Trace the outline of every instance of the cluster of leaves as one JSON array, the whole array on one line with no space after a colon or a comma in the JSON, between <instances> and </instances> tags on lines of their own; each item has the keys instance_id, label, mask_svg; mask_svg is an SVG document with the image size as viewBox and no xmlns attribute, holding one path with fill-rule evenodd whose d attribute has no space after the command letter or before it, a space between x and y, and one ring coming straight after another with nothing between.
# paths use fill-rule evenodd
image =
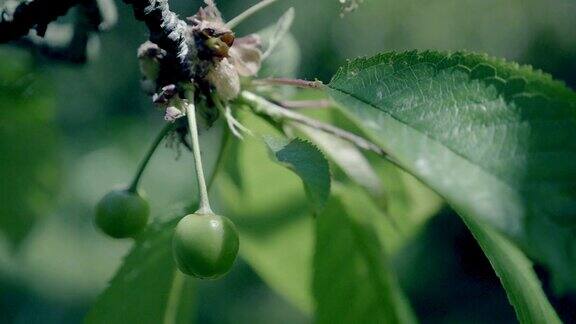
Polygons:
<instances>
[{"instance_id":1,"label":"cluster of leaves","mask_svg":"<svg viewBox=\"0 0 576 324\"><path fill-rule=\"evenodd\" d=\"M521 323L556 323L561 322L541 288L530 260L536 260L550 269L558 292L576 289L576 242L574 238L576 221L576 169L572 162L576 154L576 93L548 75L530 68L480 55L467 53L407 52L384 54L352 61L342 67L326 87L327 93L356 129L386 153L383 157L367 156L351 143L306 126L284 122L284 134L252 115L243 116L247 126L258 134L274 134L261 140L251 138L242 143L233 143L225 151L229 168L217 178L221 207L238 225L242 243L240 254L268 284L305 312L313 313L318 323L351 322L411 323L418 321L399 286L390 260L400 249L439 208L442 197L461 217L479 244L500 279ZM177 271L170 252L170 239L178 219L187 213L183 211L165 223L155 223L137 239L133 249L88 316L88 322L180 323L190 321L194 297L194 282ZM287 197L284 205L278 205L273 196ZM261 162L267 155L278 165ZM337 124L330 114L319 117ZM17 240L26 229L12 235ZM304 183L304 193L297 177Z\"/></svg>"},{"instance_id":2,"label":"cluster of leaves","mask_svg":"<svg viewBox=\"0 0 576 324\"><path fill-rule=\"evenodd\" d=\"M479 55L458 53L450 55L429 52L423 53L412 52L403 54L388 54L365 60L358 60L339 72L330 85L331 93L352 117L364 125L368 135L385 148L397 162L443 196L464 217L474 217L490 224L524 247L532 255L554 269L559 284L574 289L572 246L575 193L572 188L576 170L570 162L576 150L572 140L576 134L575 93L543 73Z\"/></svg>"},{"instance_id":3,"label":"cluster of leaves","mask_svg":"<svg viewBox=\"0 0 576 324\"><path fill-rule=\"evenodd\" d=\"M392 53L353 61L341 69L328 86L329 94L364 133L388 153L390 159L438 193L459 213L483 250L498 275L521 322L526 323L560 321L544 294L527 254L551 268L559 289L573 289L573 205L576 198L570 188L576 174L569 162L576 152L576 148L568 140L576 135L575 93L539 71L479 55L462 53L410 52L399 54ZM264 139L269 149L264 149L258 140L248 140L239 147L229 151L239 171L220 176L221 201L227 205L227 212L238 224L242 241L241 256L273 287L305 311L315 310L316 320L321 323L384 320L391 323L417 321L400 289L388 260L408 238L398 236L398 220L406 222L415 212L413 204L430 206L407 227L416 228L437 210L439 202L431 192L418 195L425 188L407 186L404 173L387 162L377 162L373 169L363 155L348 143L302 128L302 132L319 145L337 168L330 174L327 159L311 142L274 136ZM264 167L258 161L266 154L301 178L312 206L308 206L293 175L272 165ZM246 117L248 127L263 133L274 133L273 128ZM363 172L387 181L385 193L379 193ZM290 205L280 207L269 202L272 195L289 196ZM146 271L147 267L129 262L121 269L119 277L131 267L136 271ZM102 300L119 288L116 278ZM137 245L136 250L153 243L151 236ZM360 159L354 164L346 163L350 154ZM272 179L284 187L269 189ZM402 202L398 198L398 192L409 198ZM292 236L299 238L299 242L290 242ZM287 241L294 249L286 250Z\"/></svg>"},{"instance_id":4,"label":"cluster of leaves","mask_svg":"<svg viewBox=\"0 0 576 324\"><path fill-rule=\"evenodd\" d=\"M575 193L573 189L576 169L570 162L576 152L572 139L576 136L576 94L549 76L528 68L478 55L462 53L409 52L400 54L391 53L352 62L340 70L329 85L330 93L348 115L362 126L368 135L388 152L396 162L443 196L462 217L479 242L502 281L521 322L553 322L558 320L541 290L528 260L510 240L514 241L528 253L551 268L560 289L574 289L573 224Z\"/></svg>"}]
</instances>

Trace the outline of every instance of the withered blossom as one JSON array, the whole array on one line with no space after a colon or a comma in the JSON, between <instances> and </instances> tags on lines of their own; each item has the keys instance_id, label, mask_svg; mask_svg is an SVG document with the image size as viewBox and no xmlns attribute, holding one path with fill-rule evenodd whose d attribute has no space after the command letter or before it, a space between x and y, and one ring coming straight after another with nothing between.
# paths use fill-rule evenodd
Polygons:
<instances>
[{"instance_id":1,"label":"withered blossom","mask_svg":"<svg viewBox=\"0 0 576 324\"><path fill-rule=\"evenodd\" d=\"M221 14L212 0L205 0L205 4L194 16L187 18L188 24L188 37L195 50L195 77L192 81L198 85L201 89L205 89L205 85L214 90L219 100L228 101L235 99L239 95L241 88L240 77L250 77L256 75L260 69L262 60L261 41L259 35L251 34L244 37L236 38L234 32L226 26ZM154 102L166 110L165 120L172 121L185 115L184 106L175 102L187 100L178 96L173 99L164 98L166 86L174 86L161 63L166 53L154 43L146 42L139 49L140 68L143 76L142 85L146 92L154 95Z\"/></svg>"},{"instance_id":2,"label":"withered blossom","mask_svg":"<svg viewBox=\"0 0 576 324\"><path fill-rule=\"evenodd\" d=\"M225 100L231 100L237 97L240 91L240 77L247 77L256 75L260 69L262 59L261 42L259 36L254 34L239 38L235 38L233 31L227 27L219 11L212 0L205 0L206 7L200 9L197 14L189 18L192 27L191 31L196 39L204 39L204 43L199 45L199 51L206 50L212 53L208 57L212 62L205 79L214 87L221 98Z\"/></svg>"}]
</instances>

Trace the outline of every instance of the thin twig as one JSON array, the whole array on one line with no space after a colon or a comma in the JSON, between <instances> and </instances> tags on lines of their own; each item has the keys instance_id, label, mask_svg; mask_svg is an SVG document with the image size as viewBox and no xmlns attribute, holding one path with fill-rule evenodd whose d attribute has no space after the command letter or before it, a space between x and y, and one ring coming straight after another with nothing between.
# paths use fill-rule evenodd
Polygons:
<instances>
[{"instance_id":1,"label":"thin twig","mask_svg":"<svg viewBox=\"0 0 576 324\"><path fill-rule=\"evenodd\" d=\"M286 100L276 101L277 104L285 108L290 109L324 109L332 107L332 103L326 99L322 99L318 100Z\"/></svg>"},{"instance_id":2,"label":"thin twig","mask_svg":"<svg viewBox=\"0 0 576 324\"><path fill-rule=\"evenodd\" d=\"M260 85L283 85L292 86L300 88L313 89L321 89L325 86L321 81L317 80L313 81L299 79L283 78L267 78L263 79L252 80L253 84Z\"/></svg>"},{"instance_id":3,"label":"thin twig","mask_svg":"<svg viewBox=\"0 0 576 324\"><path fill-rule=\"evenodd\" d=\"M360 136L329 124L321 122L317 120L301 115L297 114L295 115L291 115L289 119L302 124L331 134L335 136L350 142L363 149L371 151L376 153L380 155L386 155L384 151L377 145Z\"/></svg>"},{"instance_id":4,"label":"thin twig","mask_svg":"<svg viewBox=\"0 0 576 324\"><path fill-rule=\"evenodd\" d=\"M257 95L247 91L243 91L240 95L240 100L249 105L256 113L268 116L277 121L287 120L299 123L325 132L350 142L362 149L368 150L390 159L391 159L384 151L384 150L374 143L360 136L337 127L322 122L300 114L277 105Z\"/></svg>"}]
</instances>

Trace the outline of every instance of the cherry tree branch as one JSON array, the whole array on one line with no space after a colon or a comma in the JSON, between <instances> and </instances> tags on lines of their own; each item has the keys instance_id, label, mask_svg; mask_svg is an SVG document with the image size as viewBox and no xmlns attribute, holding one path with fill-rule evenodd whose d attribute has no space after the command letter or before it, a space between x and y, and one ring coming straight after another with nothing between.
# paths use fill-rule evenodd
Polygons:
<instances>
[{"instance_id":1,"label":"cherry tree branch","mask_svg":"<svg viewBox=\"0 0 576 324\"><path fill-rule=\"evenodd\" d=\"M174 72L179 80L189 80L192 75L191 57L196 55L190 49L186 41L186 23L170 10L167 0L122 0L132 6L136 19L145 22L150 32L150 40L168 53L169 57L173 59L177 67ZM28 34L31 29L36 29L38 36L43 37L46 31L47 25L61 16L67 13L70 8L79 4L89 4L92 0L26 0L18 4L10 0L0 12L0 43L4 43L22 38ZM34 45L32 41L28 41L29 45Z\"/></svg>"},{"instance_id":2,"label":"cherry tree branch","mask_svg":"<svg viewBox=\"0 0 576 324\"><path fill-rule=\"evenodd\" d=\"M188 80L192 77L192 69L189 57L196 54L191 52L186 40L186 23L178 18L176 14L170 10L167 0L122 0L127 4L131 5L136 19L144 22L147 26L150 32L150 41L156 44L161 48L165 50L169 55L173 57L179 68L176 72L181 79Z\"/></svg>"}]
</instances>

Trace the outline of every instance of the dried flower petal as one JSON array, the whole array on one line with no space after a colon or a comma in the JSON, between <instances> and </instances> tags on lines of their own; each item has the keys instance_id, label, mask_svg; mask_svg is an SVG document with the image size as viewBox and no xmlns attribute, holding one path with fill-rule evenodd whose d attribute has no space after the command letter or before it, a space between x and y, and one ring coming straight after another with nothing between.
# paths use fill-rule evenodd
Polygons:
<instances>
[{"instance_id":1,"label":"dried flower petal","mask_svg":"<svg viewBox=\"0 0 576 324\"><path fill-rule=\"evenodd\" d=\"M261 41L258 35L254 34L240 38L237 38L229 52L230 60L237 70L240 76L253 76L257 74L260 69L262 60L262 52L260 49Z\"/></svg>"},{"instance_id":2,"label":"dried flower petal","mask_svg":"<svg viewBox=\"0 0 576 324\"><path fill-rule=\"evenodd\" d=\"M211 85L214 86L219 96L224 100L228 101L236 98L240 92L240 82L239 75L234 65L232 65L229 61L225 58L220 61L215 63L208 73L207 78Z\"/></svg>"},{"instance_id":3,"label":"dried flower petal","mask_svg":"<svg viewBox=\"0 0 576 324\"><path fill-rule=\"evenodd\" d=\"M205 16L206 18L202 20L204 20L209 19L207 20L219 21L217 20L222 21L222 17L220 12L217 8L213 0L203 0L206 5L204 9Z\"/></svg>"},{"instance_id":4,"label":"dried flower petal","mask_svg":"<svg viewBox=\"0 0 576 324\"><path fill-rule=\"evenodd\" d=\"M164 119L167 121L172 122L173 122L177 119L184 116L184 113L179 109L173 106L170 106L166 108Z\"/></svg>"}]
</instances>

